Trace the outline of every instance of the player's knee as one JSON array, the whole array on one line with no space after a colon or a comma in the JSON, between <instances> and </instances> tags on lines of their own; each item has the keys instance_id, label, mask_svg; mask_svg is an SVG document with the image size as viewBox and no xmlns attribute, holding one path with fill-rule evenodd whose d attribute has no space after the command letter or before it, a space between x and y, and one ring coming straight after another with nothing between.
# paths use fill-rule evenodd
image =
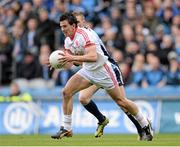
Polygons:
<instances>
[{"instance_id":1,"label":"player's knee","mask_svg":"<svg viewBox=\"0 0 180 147\"><path fill-rule=\"evenodd\" d=\"M84 105L88 104L89 100L82 96L81 97L80 95L79 100L82 105Z\"/></svg>"},{"instance_id":2,"label":"player's knee","mask_svg":"<svg viewBox=\"0 0 180 147\"><path fill-rule=\"evenodd\" d=\"M62 94L64 98L68 98L72 97L72 93L67 89L63 89L62 92Z\"/></svg>"}]
</instances>

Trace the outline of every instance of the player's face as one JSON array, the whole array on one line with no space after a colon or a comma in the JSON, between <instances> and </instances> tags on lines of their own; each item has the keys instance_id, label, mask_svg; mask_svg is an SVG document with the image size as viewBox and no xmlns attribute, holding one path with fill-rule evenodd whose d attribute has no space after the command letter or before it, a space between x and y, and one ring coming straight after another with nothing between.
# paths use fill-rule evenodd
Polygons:
<instances>
[{"instance_id":1,"label":"player's face","mask_svg":"<svg viewBox=\"0 0 180 147\"><path fill-rule=\"evenodd\" d=\"M63 20L65 21L60 21L60 27L65 36L68 37L72 36L74 34L75 26L74 24L72 25L69 24L67 20Z\"/></svg>"},{"instance_id":2,"label":"player's face","mask_svg":"<svg viewBox=\"0 0 180 147\"><path fill-rule=\"evenodd\" d=\"M76 18L78 22L78 26L80 27L84 27L85 20L84 19L82 16L76 16Z\"/></svg>"}]
</instances>

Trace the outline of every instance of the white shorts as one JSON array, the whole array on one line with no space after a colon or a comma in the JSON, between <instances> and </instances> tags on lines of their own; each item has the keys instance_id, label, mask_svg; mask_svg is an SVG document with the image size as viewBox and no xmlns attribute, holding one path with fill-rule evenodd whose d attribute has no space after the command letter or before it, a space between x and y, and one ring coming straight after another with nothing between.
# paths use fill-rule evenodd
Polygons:
<instances>
[{"instance_id":1,"label":"white shorts","mask_svg":"<svg viewBox=\"0 0 180 147\"><path fill-rule=\"evenodd\" d=\"M112 67L110 62L108 62L103 65L103 66L91 71L89 70L83 69L85 68L80 69L77 73L78 74L87 80L91 83L94 84L99 87L106 89L106 90L114 88L114 87L119 84L118 83L115 73Z\"/></svg>"}]
</instances>

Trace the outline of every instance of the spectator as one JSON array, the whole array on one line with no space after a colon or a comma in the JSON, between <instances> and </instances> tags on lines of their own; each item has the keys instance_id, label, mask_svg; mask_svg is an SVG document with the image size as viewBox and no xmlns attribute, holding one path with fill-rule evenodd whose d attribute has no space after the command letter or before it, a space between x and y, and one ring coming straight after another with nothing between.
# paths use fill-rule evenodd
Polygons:
<instances>
[{"instance_id":1,"label":"spectator","mask_svg":"<svg viewBox=\"0 0 180 147\"><path fill-rule=\"evenodd\" d=\"M29 17L32 12L32 4L30 2L26 1L22 6L22 10L20 11L24 11Z\"/></svg>"},{"instance_id":2,"label":"spectator","mask_svg":"<svg viewBox=\"0 0 180 147\"><path fill-rule=\"evenodd\" d=\"M88 9L88 13L92 13L90 12L94 11L94 8L97 2L96 0L85 0L87 1L82 0L82 2L81 0L82 4L86 9L87 11ZM88 14L91 15L93 14Z\"/></svg>"},{"instance_id":3,"label":"spectator","mask_svg":"<svg viewBox=\"0 0 180 147\"><path fill-rule=\"evenodd\" d=\"M145 73L144 69L145 65L145 59L143 54L137 54L136 56L135 54L135 59L133 63L132 70L130 77L130 82L131 86L136 87L141 87L142 85L143 79L144 81Z\"/></svg>"},{"instance_id":4,"label":"spectator","mask_svg":"<svg viewBox=\"0 0 180 147\"><path fill-rule=\"evenodd\" d=\"M38 15L33 13L33 6L31 2L27 1L22 5L22 9L19 14L19 18L24 21L25 25L26 23L29 19L33 17L34 18L38 19Z\"/></svg>"},{"instance_id":5,"label":"spectator","mask_svg":"<svg viewBox=\"0 0 180 147\"><path fill-rule=\"evenodd\" d=\"M15 1L13 2L12 2L11 6L14 11L15 15L18 16L20 11L21 11L22 7L21 3L19 1Z\"/></svg>"},{"instance_id":6,"label":"spectator","mask_svg":"<svg viewBox=\"0 0 180 147\"><path fill-rule=\"evenodd\" d=\"M32 0L33 4L32 9L33 15L38 16L39 11L42 9L46 9L47 8L43 5L43 3L44 5L43 0Z\"/></svg>"},{"instance_id":7,"label":"spectator","mask_svg":"<svg viewBox=\"0 0 180 147\"><path fill-rule=\"evenodd\" d=\"M32 101L32 96L27 92L21 92L21 91L18 84L16 83L11 83L10 88L11 92L9 97L8 98L9 100L7 101L14 102L23 102L21 101L25 102L29 102Z\"/></svg>"},{"instance_id":8,"label":"spectator","mask_svg":"<svg viewBox=\"0 0 180 147\"><path fill-rule=\"evenodd\" d=\"M180 64L180 36L176 36L178 37L175 37L175 51L177 55L177 60Z\"/></svg>"},{"instance_id":9,"label":"spectator","mask_svg":"<svg viewBox=\"0 0 180 147\"><path fill-rule=\"evenodd\" d=\"M32 58L39 64L37 60L39 52L40 54L39 60L41 65L35 66L36 71L40 73L38 76L47 79L51 78L55 80L57 79L59 72L55 70L47 77L43 65L42 56L47 53L46 50L49 47L51 51L62 46L64 36L59 28L59 16L66 11L79 11L84 12L89 22L89 26L93 29L100 35L109 51L126 70L128 74L135 67L134 58L139 53L143 54L152 60L152 54L159 57L161 64L167 69L171 69L171 63L167 57L167 54L172 51L175 51L177 55L177 61L180 62L180 18L179 12L180 0L156 0L140 1L128 0L124 1L114 0L98 0L100 1L92 0L52 0L21 0L15 1L11 0L7 2L4 0L6 5L0 6L0 47L1 65L4 64L4 57L8 55L9 65L3 65L3 70L1 70L0 80L2 85L2 79L4 84L9 84L13 79L17 77L16 73L23 72L19 70L23 63L24 57L27 51L33 53L35 57ZM129 75L125 73L126 81L128 81ZM7 40L7 46L1 42ZM41 53L41 48L47 48L42 50L46 53ZM21 65L17 70L16 64ZM7 77L3 78L8 72L8 82ZM12 56L15 62L12 63ZM8 52L4 52L5 47ZM32 79L35 73L32 73Z\"/></svg>"},{"instance_id":10,"label":"spectator","mask_svg":"<svg viewBox=\"0 0 180 147\"><path fill-rule=\"evenodd\" d=\"M108 17L104 17L102 20L102 29L104 30L102 40L103 38L104 43L108 46L113 46L113 43L115 39L117 31L117 27L113 26L110 19Z\"/></svg>"},{"instance_id":11,"label":"spectator","mask_svg":"<svg viewBox=\"0 0 180 147\"><path fill-rule=\"evenodd\" d=\"M66 1L60 0L54 0L54 3L52 8L51 9L50 13L49 18L59 25L59 18L61 15L63 13L67 11L67 6L65 2Z\"/></svg>"},{"instance_id":12,"label":"spectator","mask_svg":"<svg viewBox=\"0 0 180 147\"><path fill-rule=\"evenodd\" d=\"M129 78L131 71L131 67L130 69L129 63L125 62L120 63L119 65L121 69L122 74L124 81L125 84L129 84Z\"/></svg>"},{"instance_id":13,"label":"spectator","mask_svg":"<svg viewBox=\"0 0 180 147\"><path fill-rule=\"evenodd\" d=\"M136 40L140 47L140 52L144 54L146 49L145 35L143 25L140 23L138 23L136 24L134 30L135 28Z\"/></svg>"},{"instance_id":14,"label":"spectator","mask_svg":"<svg viewBox=\"0 0 180 147\"><path fill-rule=\"evenodd\" d=\"M6 28L5 25L1 24L0 25L0 35L7 34L8 33Z\"/></svg>"},{"instance_id":15,"label":"spectator","mask_svg":"<svg viewBox=\"0 0 180 147\"><path fill-rule=\"evenodd\" d=\"M166 79L164 70L161 68L159 58L157 56L151 55L149 53L149 57L146 57L150 59L147 59L149 66L149 68L145 70L145 79L143 81L143 87L155 86L156 87L163 87L166 83Z\"/></svg>"},{"instance_id":16,"label":"spectator","mask_svg":"<svg viewBox=\"0 0 180 147\"><path fill-rule=\"evenodd\" d=\"M97 13L99 16L100 17L105 16L109 16L109 9L111 6L112 2L111 1L113 0L100 0L96 2L98 3L94 10L96 15Z\"/></svg>"},{"instance_id":17,"label":"spectator","mask_svg":"<svg viewBox=\"0 0 180 147\"><path fill-rule=\"evenodd\" d=\"M180 6L180 1L179 0L175 0L174 4L173 2L173 8L172 6L173 10L173 16L179 16L180 14L180 8L179 10Z\"/></svg>"},{"instance_id":18,"label":"spectator","mask_svg":"<svg viewBox=\"0 0 180 147\"><path fill-rule=\"evenodd\" d=\"M88 12L85 6L83 5L82 0L71 0L69 3L68 8L70 12L76 11L81 12L86 16L88 16Z\"/></svg>"},{"instance_id":19,"label":"spectator","mask_svg":"<svg viewBox=\"0 0 180 147\"><path fill-rule=\"evenodd\" d=\"M174 25L174 23L171 27L171 33L173 37L175 37L180 36L180 25Z\"/></svg>"},{"instance_id":20,"label":"spectator","mask_svg":"<svg viewBox=\"0 0 180 147\"><path fill-rule=\"evenodd\" d=\"M3 23L4 23L4 25L9 29L7 30L11 30L11 28L13 25L17 17L15 14L15 11L10 7L11 8L6 8L6 12L5 15L6 13L6 18Z\"/></svg>"},{"instance_id":21,"label":"spectator","mask_svg":"<svg viewBox=\"0 0 180 147\"><path fill-rule=\"evenodd\" d=\"M26 45L26 50L34 54L35 55L37 55L39 51L37 45L38 40L37 35L37 29L38 23L36 19L34 18L30 18L27 23L27 30L25 32L23 36L23 43L25 47Z\"/></svg>"},{"instance_id":22,"label":"spectator","mask_svg":"<svg viewBox=\"0 0 180 147\"><path fill-rule=\"evenodd\" d=\"M180 9L179 11L180 5L180 4L179 0L173 0L175 1L169 0L164 0L161 6L162 6L160 10L157 11L157 15L158 17L162 17L164 13L164 10L168 7L172 9L173 15L174 16L180 15Z\"/></svg>"},{"instance_id":23,"label":"spectator","mask_svg":"<svg viewBox=\"0 0 180 147\"><path fill-rule=\"evenodd\" d=\"M137 20L138 16L137 18L136 5L136 1L131 1L127 0L126 3L126 9L125 14L123 20L123 22L127 23L125 24L129 24L132 26L130 27L135 27L136 24L138 19Z\"/></svg>"},{"instance_id":24,"label":"spectator","mask_svg":"<svg viewBox=\"0 0 180 147\"><path fill-rule=\"evenodd\" d=\"M55 23L55 37L54 48L59 48L60 45L63 45L63 41L64 37L63 33L60 31L59 26L59 19L62 13L67 11L68 7L67 9L67 2L63 0L54 0L53 6L50 11L49 18L49 19Z\"/></svg>"},{"instance_id":25,"label":"spectator","mask_svg":"<svg viewBox=\"0 0 180 147\"><path fill-rule=\"evenodd\" d=\"M0 6L0 24L4 24L5 19L6 17L5 12L5 8L2 6Z\"/></svg>"},{"instance_id":26,"label":"spectator","mask_svg":"<svg viewBox=\"0 0 180 147\"><path fill-rule=\"evenodd\" d=\"M51 50L49 46L50 45L45 44L41 46L40 49L39 60L41 68L41 77L45 80L50 80L52 77L53 70L50 70L49 67L47 67L46 63L48 59L51 52Z\"/></svg>"},{"instance_id":27,"label":"spectator","mask_svg":"<svg viewBox=\"0 0 180 147\"><path fill-rule=\"evenodd\" d=\"M171 7L168 7L164 9L164 12L161 21L160 19L162 26L163 24L163 29L165 34L170 34L171 32L169 31L171 31L170 27L172 23L173 13L173 11Z\"/></svg>"},{"instance_id":28,"label":"spectator","mask_svg":"<svg viewBox=\"0 0 180 147\"><path fill-rule=\"evenodd\" d=\"M171 51L175 50L174 47L173 40L171 35L164 35L162 39L162 43L160 45L160 49L158 49L157 54L159 58L161 63L164 65L168 65L168 63L167 54Z\"/></svg>"},{"instance_id":29,"label":"spectator","mask_svg":"<svg viewBox=\"0 0 180 147\"><path fill-rule=\"evenodd\" d=\"M172 21L171 32L172 30L172 36L174 40L174 45L175 51L178 56L177 59L179 63L180 61L180 16L175 16Z\"/></svg>"},{"instance_id":30,"label":"spectator","mask_svg":"<svg viewBox=\"0 0 180 147\"><path fill-rule=\"evenodd\" d=\"M12 68L11 70L12 66L12 43L9 36L6 32L6 29L2 29L1 31L0 38L0 75L1 73L0 80L0 85L4 85L9 84L12 79ZM4 32L6 33L3 33Z\"/></svg>"},{"instance_id":31,"label":"spectator","mask_svg":"<svg viewBox=\"0 0 180 147\"><path fill-rule=\"evenodd\" d=\"M124 51L125 51L125 47L127 46L129 42L135 41L135 35L133 30L131 26L132 25L127 24L123 24L122 29L122 39L121 50Z\"/></svg>"},{"instance_id":32,"label":"spectator","mask_svg":"<svg viewBox=\"0 0 180 147\"><path fill-rule=\"evenodd\" d=\"M35 58L33 54L29 52L26 52L24 57L23 61L18 64L17 67L17 77L20 78L24 78L29 80L35 78L41 77L41 73L39 61Z\"/></svg>"},{"instance_id":33,"label":"spectator","mask_svg":"<svg viewBox=\"0 0 180 147\"><path fill-rule=\"evenodd\" d=\"M158 48L162 47L160 45L162 41L164 34L164 29L162 25L161 24L157 26L156 29L154 37L154 41L157 47Z\"/></svg>"},{"instance_id":34,"label":"spectator","mask_svg":"<svg viewBox=\"0 0 180 147\"><path fill-rule=\"evenodd\" d=\"M129 42L126 47L126 52L125 57L127 62L129 63L130 67L132 66L134 59L134 57L140 50L139 44L135 43L137 42Z\"/></svg>"},{"instance_id":35,"label":"spectator","mask_svg":"<svg viewBox=\"0 0 180 147\"><path fill-rule=\"evenodd\" d=\"M13 25L11 37L12 37L13 45L13 49L12 54L15 62L17 62L17 63L22 61L24 54L24 53L26 50L26 46L25 46L23 41L22 39L24 31L24 26L23 22L19 19L17 19L14 25Z\"/></svg>"},{"instance_id":36,"label":"spectator","mask_svg":"<svg viewBox=\"0 0 180 147\"><path fill-rule=\"evenodd\" d=\"M147 36L146 39L146 53L145 51L146 54L151 53L155 55L157 55L158 49L156 43L154 42L154 38L151 36Z\"/></svg>"},{"instance_id":37,"label":"spectator","mask_svg":"<svg viewBox=\"0 0 180 147\"><path fill-rule=\"evenodd\" d=\"M110 13L111 11L111 16L110 14L112 25L117 27L119 31L121 29L122 25L122 20L121 16L122 18L121 14L122 15L120 10L118 6L114 6L112 7Z\"/></svg>"},{"instance_id":38,"label":"spectator","mask_svg":"<svg viewBox=\"0 0 180 147\"><path fill-rule=\"evenodd\" d=\"M167 73L167 85L173 85L175 86L180 85L180 65L177 60L177 54L175 52L171 52L168 54L169 66Z\"/></svg>"},{"instance_id":39,"label":"spectator","mask_svg":"<svg viewBox=\"0 0 180 147\"><path fill-rule=\"evenodd\" d=\"M161 5L160 9L157 10L156 15L157 17L162 18L164 13L165 8L169 7L172 8L173 4L174 1L170 0L164 0Z\"/></svg>"},{"instance_id":40,"label":"spectator","mask_svg":"<svg viewBox=\"0 0 180 147\"><path fill-rule=\"evenodd\" d=\"M32 96L27 92L21 92L20 88L18 84L14 82L12 82L10 86L10 92L9 96L1 96L0 94L0 102L28 102L32 101Z\"/></svg>"},{"instance_id":41,"label":"spectator","mask_svg":"<svg viewBox=\"0 0 180 147\"><path fill-rule=\"evenodd\" d=\"M156 18L155 13L155 9L153 5L150 1L146 1L143 7L144 11L143 21L144 23L143 22L144 27L146 27L149 31L150 34L154 34L155 32L156 25L157 27L159 23L157 16Z\"/></svg>"},{"instance_id":42,"label":"spectator","mask_svg":"<svg viewBox=\"0 0 180 147\"><path fill-rule=\"evenodd\" d=\"M54 48L54 22L49 19L48 16L48 11L44 9L40 9L38 15L39 13L39 17L40 21L37 29L37 38L39 39L38 46L39 47L43 44L47 44L51 47L49 48Z\"/></svg>"}]
</instances>

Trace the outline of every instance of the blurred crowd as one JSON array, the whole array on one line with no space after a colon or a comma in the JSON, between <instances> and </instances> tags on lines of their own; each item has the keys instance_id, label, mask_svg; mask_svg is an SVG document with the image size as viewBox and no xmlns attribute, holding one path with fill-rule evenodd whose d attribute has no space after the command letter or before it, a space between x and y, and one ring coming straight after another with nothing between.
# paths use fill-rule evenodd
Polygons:
<instances>
[{"instance_id":1,"label":"blurred crowd","mask_svg":"<svg viewBox=\"0 0 180 147\"><path fill-rule=\"evenodd\" d=\"M52 70L51 72L44 62L48 59L50 53L54 50L59 49L63 49L63 45L64 37L59 27L59 18L63 12L70 11L79 11L83 12L90 27L95 30L102 39L108 50L112 56L118 63L121 69L126 85L138 87L146 87L153 86L162 87L166 85L180 85L180 0L1 0L0 3L0 86L9 85L13 80L22 79L30 81L36 79L40 79L46 81L54 81L54 85L59 85L63 86L66 82L79 68L73 68L69 70ZM46 85L38 85L42 86Z\"/></svg>"}]
</instances>

